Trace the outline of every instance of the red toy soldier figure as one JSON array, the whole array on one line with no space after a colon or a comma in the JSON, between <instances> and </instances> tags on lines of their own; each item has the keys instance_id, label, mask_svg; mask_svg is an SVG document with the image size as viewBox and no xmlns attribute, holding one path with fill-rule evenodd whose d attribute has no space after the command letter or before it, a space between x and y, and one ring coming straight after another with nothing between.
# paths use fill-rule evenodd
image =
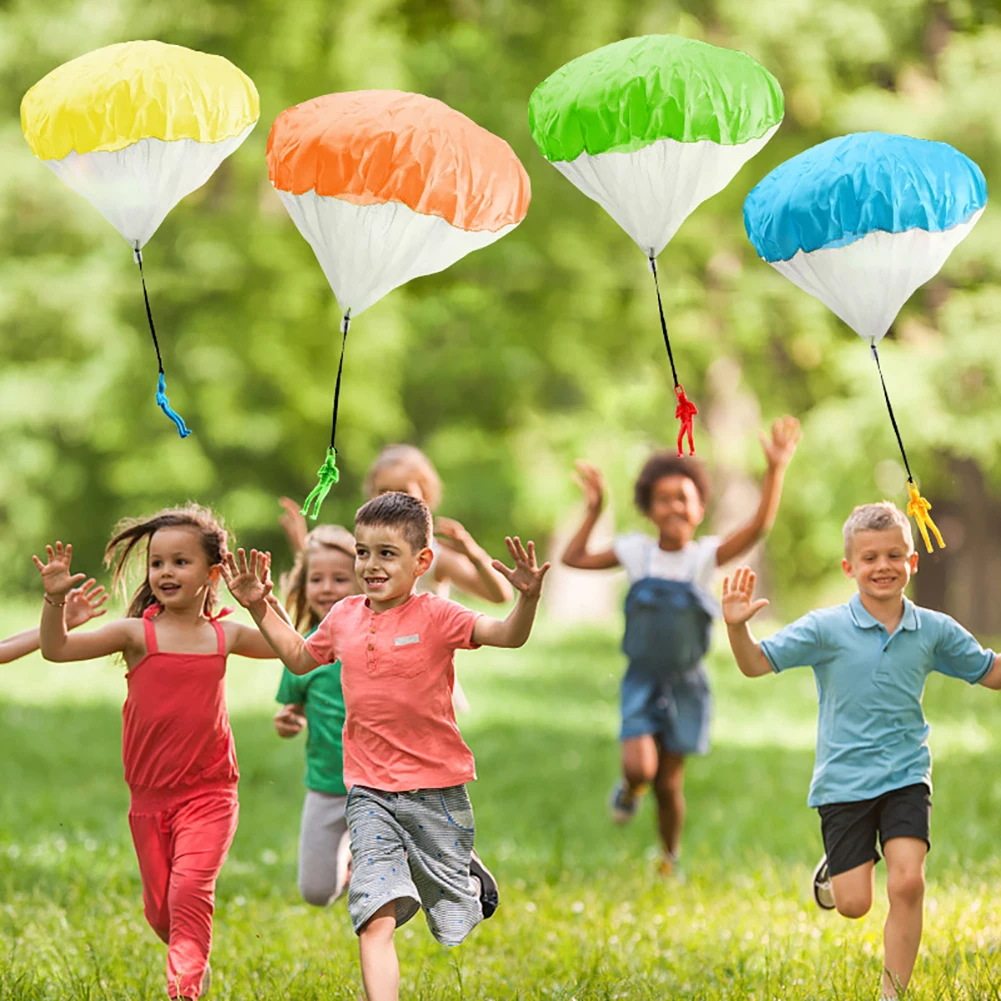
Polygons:
<instances>
[{"instance_id":1,"label":"red toy soldier figure","mask_svg":"<svg viewBox=\"0 0 1001 1001\"><path fill-rule=\"evenodd\" d=\"M677 444L679 457L683 456L683 439L687 433L690 456L695 454L693 439L693 418L698 412L696 405L687 399L683 388L679 383L675 388L678 404L675 415L681 422Z\"/></svg>"}]
</instances>

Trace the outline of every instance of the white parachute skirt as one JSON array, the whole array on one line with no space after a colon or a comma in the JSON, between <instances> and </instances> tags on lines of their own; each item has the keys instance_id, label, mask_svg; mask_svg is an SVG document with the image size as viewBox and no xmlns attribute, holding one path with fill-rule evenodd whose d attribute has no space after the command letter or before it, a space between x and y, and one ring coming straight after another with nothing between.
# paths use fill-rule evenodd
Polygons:
<instances>
[{"instance_id":1,"label":"white parachute skirt","mask_svg":"<svg viewBox=\"0 0 1001 1001\"><path fill-rule=\"evenodd\" d=\"M898 233L874 231L845 246L821 249L807 253L800 250L789 260L768 263L793 283L822 302L868 343L878 344L889 330L899 311L915 290L935 275L955 248L969 233L985 210L980 209L966 221L943 231L931 231L917 228Z\"/></svg>"},{"instance_id":2,"label":"white parachute skirt","mask_svg":"<svg viewBox=\"0 0 1001 1001\"><path fill-rule=\"evenodd\" d=\"M779 128L777 124L759 138L738 145L724 145L708 140L682 142L672 139L660 139L634 152L583 153L571 161L552 161L553 165L586 195L604 208L648 256L658 256L694 209L727 186L740 169L765 146Z\"/></svg>"},{"instance_id":3,"label":"white parachute skirt","mask_svg":"<svg viewBox=\"0 0 1001 1001\"><path fill-rule=\"evenodd\" d=\"M397 201L360 205L336 197L318 196L314 190L293 194L276 189L288 213L312 248L343 312L355 317L395 288L414 278L441 272L473 251L490 245L515 228L516 223L494 231L475 231L456 228L439 216L422 214Z\"/></svg>"},{"instance_id":4,"label":"white parachute skirt","mask_svg":"<svg viewBox=\"0 0 1001 1001\"><path fill-rule=\"evenodd\" d=\"M141 139L117 151L96 151L79 154L72 151L61 159L43 161L61 180L95 206L135 250L140 250L154 234L170 210L185 196L205 184L222 162L241 145L253 129L256 121L237 135L215 143L202 142L187 138L169 141L152 138Z\"/></svg>"}]
</instances>

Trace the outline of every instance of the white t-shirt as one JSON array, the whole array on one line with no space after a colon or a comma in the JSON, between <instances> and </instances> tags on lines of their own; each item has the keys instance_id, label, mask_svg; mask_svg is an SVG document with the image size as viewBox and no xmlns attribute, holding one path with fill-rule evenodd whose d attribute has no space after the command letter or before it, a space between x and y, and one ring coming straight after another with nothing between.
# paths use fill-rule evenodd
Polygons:
<instances>
[{"instance_id":1,"label":"white t-shirt","mask_svg":"<svg viewBox=\"0 0 1001 1001\"><path fill-rule=\"evenodd\" d=\"M691 582L707 596L712 597L717 553L721 540L715 536L708 536L692 541L679 550L673 551L662 550L655 539L639 532L616 537L614 544L615 555L625 570L630 584L645 577Z\"/></svg>"}]
</instances>

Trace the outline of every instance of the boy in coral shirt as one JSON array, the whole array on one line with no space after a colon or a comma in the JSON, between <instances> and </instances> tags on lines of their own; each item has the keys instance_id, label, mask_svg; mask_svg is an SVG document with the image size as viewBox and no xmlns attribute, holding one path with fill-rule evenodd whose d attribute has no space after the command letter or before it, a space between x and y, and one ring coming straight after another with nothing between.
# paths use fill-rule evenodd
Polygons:
<instances>
[{"instance_id":1,"label":"boy in coral shirt","mask_svg":"<svg viewBox=\"0 0 1001 1001\"><path fill-rule=\"evenodd\" d=\"M414 594L417 579L431 566L431 514L425 503L405 493L386 493L368 502L355 515L356 572L364 593L335 604L310 639L304 640L269 607L268 555L251 551L249 562L242 551L228 559L224 574L234 597L250 611L261 630L291 673L302 674L339 659L346 710L344 737L344 779L349 791L346 811L354 863L348 905L359 938L362 974L368 1001L397 1001L400 972L393 941L395 929L424 908L431 932L441 944L459 945L481 919L497 888L487 871L471 864L474 836L473 813L464 784L476 778L473 755L460 736L453 712L454 651L482 646L521 647L530 634L548 564L537 567L533 543L507 539L515 569L493 562L520 595L505 621L493 619L431 594Z\"/></svg>"}]
</instances>

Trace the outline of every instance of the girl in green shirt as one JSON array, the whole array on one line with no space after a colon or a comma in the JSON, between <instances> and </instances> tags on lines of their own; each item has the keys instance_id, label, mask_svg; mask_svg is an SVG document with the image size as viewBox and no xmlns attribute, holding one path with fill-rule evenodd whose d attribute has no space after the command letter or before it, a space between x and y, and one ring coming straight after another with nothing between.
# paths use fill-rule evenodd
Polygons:
<instances>
[{"instance_id":1,"label":"girl in green shirt","mask_svg":"<svg viewBox=\"0 0 1001 1001\"><path fill-rule=\"evenodd\" d=\"M301 819L297 885L305 902L324 907L344 892L350 867L350 840L344 816L347 792L343 779L342 732L346 715L340 679L340 662L334 662L300 677L284 669L276 699L283 705L274 718L275 729L282 738L294 737L307 725L305 799ZM352 534L340 526L322 525L307 534L286 582L286 606L296 630L309 636L334 604L347 596L360 593L355 574L355 543Z\"/></svg>"}]
</instances>

